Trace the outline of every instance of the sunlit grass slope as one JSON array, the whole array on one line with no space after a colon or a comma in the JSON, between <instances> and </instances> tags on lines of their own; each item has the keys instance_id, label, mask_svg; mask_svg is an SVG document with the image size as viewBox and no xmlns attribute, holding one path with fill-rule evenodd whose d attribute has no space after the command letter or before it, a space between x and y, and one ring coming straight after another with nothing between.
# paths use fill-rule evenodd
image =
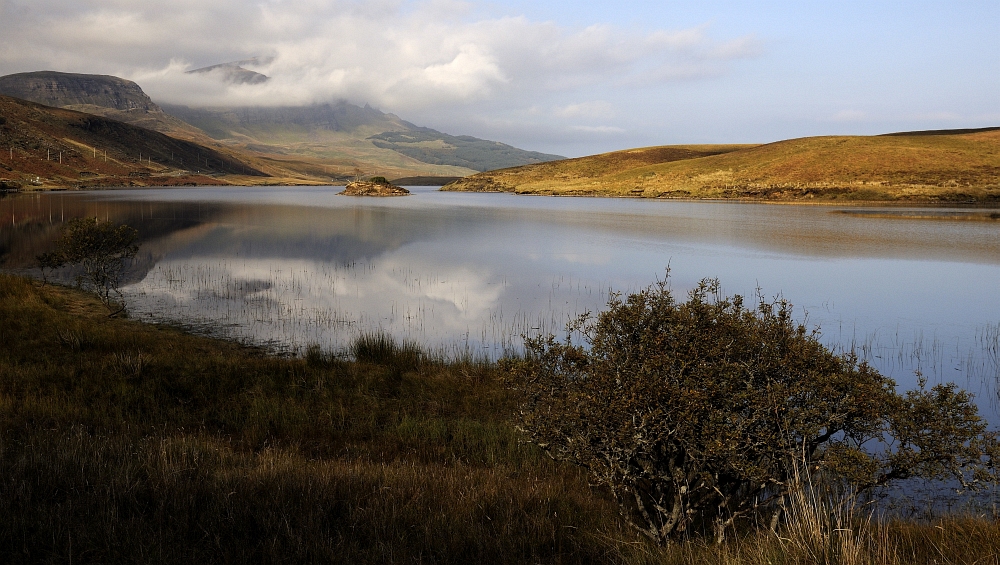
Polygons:
<instances>
[{"instance_id":1,"label":"sunlit grass slope","mask_svg":"<svg viewBox=\"0 0 1000 565\"><path fill-rule=\"evenodd\" d=\"M616 505L605 492L590 489L581 470L552 462L535 448L522 444L509 419L515 407L493 364L428 360L418 349L373 335L354 344L351 362L310 350L305 359L277 358L247 347L126 320L110 320L95 299L76 291L0 274L0 563L632 563L758 565L783 563L965 564L994 562L1000 546L1000 526L985 519L952 519L930 523L857 524L851 559L815 560L816 552L840 555L844 533L818 529L805 536L790 532L749 534L717 548L698 541L656 549L620 523Z\"/></svg>"},{"instance_id":2,"label":"sunlit grass slope","mask_svg":"<svg viewBox=\"0 0 1000 565\"><path fill-rule=\"evenodd\" d=\"M803 138L756 146L720 146L716 148L677 146L646 148L482 173L451 183L444 190L501 191L531 194L703 198L739 198L773 200L857 200L987 202L1000 201L1000 130L954 135L839 136Z\"/></svg>"}]
</instances>

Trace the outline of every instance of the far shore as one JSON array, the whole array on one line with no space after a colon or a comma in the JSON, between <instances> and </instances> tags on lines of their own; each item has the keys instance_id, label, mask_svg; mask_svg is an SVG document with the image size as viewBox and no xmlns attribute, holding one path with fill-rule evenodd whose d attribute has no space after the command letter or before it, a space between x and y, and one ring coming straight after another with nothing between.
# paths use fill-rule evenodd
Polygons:
<instances>
[{"instance_id":1,"label":"far shore","mask_svg":"<svg viewBox=\"0 0 1000 565\"><path fill-rule=\"evenodd\" d=\"M770 198L660 195L654 196L597 193L593 194L541 192L449 190L438 184L408 184L404 186L438 187L440 191L493 194L510 194L518 196L576 198L597 198L643 200L650 201L742 203L749 204L799 205L859 208L869 207L892 208L951 208L993 210L1000 209L1000 199L929 199L798 198ZM241 177L237 179L216 179L221 182L207 183L151 184L63 185L26 186L16 190L0 191L0 197L10 194L29 194L33 193L160 189L268 187L284 188L301 187L343 187L349 183L327 183L284 178ZM853 215L862 215L866 217L919 219L1000 221L1000 214L903 214L897 213L881 214L874 212L844 212ZM251 178L253 182L240 182Z\"/></svg>"}]
</instances>

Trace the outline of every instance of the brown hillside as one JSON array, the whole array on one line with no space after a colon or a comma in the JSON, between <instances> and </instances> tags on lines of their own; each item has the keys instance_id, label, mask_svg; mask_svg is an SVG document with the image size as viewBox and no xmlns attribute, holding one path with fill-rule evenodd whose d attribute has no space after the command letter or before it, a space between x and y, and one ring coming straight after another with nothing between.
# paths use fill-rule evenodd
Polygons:
<instances>
[{"instance_id":1,"label":"brown hillside","mask_svg":"<svg viewBox=\"0 0 1000 565\"><path fill-rule=\"evenodd\" d=\"M264 176L263 172L246 162L211 148L110 119L65 109L49 107L15 98L0 96L0 178L15 181L24 185L61 186L174 184L227 184L204 176L226 174L256 176Z\"/></svg>"},{"instance_id":2,"label":"brown hillside","mask_svg":"<svg viewBox=\"0 0 1000 565\"><path fill-rule=\"evenodd\" d=\"M649 155L647 159L626 160L623 152L482 173L448 185L445 190L498 190L529 194L713 198L745 198L775 200L819 199L824 200L875 200L993 202L1000 200L1000 131L983 131L976 133L952 135L846 136L803 138L756 146L722 146L729 150L683 158L683 150L671 154L666 147L634 150L636 155ZM682 158L655 161L657 155L676 155ZM692 150L678 145L675 149Z\"/></svg>"},{"instance_id":3,"label":"brown hillside","mask_svg":"<svg viewBox=\"0 0 1000 565\"><path fill-rule=\"evenodd\" d=\"M572 183L597 179L650 165L716 155L753 146L745 145L693 145L689 146L664 146L625 150L585 157L561 160L485 172L460 179L445 186L444 190L490 192L524 192L523 187L532 186L537 183Z\"/></svg>"}]
</instances>

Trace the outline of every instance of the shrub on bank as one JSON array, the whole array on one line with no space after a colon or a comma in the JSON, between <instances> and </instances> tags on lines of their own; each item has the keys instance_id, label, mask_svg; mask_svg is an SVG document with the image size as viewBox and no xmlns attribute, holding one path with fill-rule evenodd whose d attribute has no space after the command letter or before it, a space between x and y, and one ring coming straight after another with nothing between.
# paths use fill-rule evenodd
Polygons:
<instances>
[{"instance_id":1,"label":"shrub on bank","mask_svg":"<svg viewBox=\"0 0 1000 565\"><path fill-rule=\"evenodd\" d=\"M790 304L760 301L749 309L740 298L720 295L718 281L706 280L692 290L686 302L676 302L664 281L628 297L612 296L605 311L594 317L584 317L569 329L584 334L587 344L558 343L550 336L527 340L528 356L508 364L508 382L522 396L519 425L529 439L557 459L583 466L593 481L609 489L619 503L623 517L657 544L711 532L719 542L726 530L742 524L775 528L790 497L803 489L802 476L843 483L861 493L910 477L954 480L964 488L997 483L992 459L1000 450L996 433L988 432L970 396L950 383L897 394L894 382L852 356L836 356L819 342L816 334L792 322Z\"/></svg>"}]
</instances>

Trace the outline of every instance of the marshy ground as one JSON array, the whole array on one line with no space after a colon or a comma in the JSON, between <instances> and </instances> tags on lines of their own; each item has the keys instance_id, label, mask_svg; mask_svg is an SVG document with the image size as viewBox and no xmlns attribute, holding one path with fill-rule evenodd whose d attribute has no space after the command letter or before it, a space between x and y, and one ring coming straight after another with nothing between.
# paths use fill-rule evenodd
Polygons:
<instances>
[{"instance_id":1,"label":"marshy ground","mask_svg":"<svg viewBox=\"0 0 1000 565\"><path fill-rule=\"evenodd\" d=\"M179 329L108 318L98 300L75 290L0 274L0 562L149 563L371 562L417 563L995 563L1000 552L1000 525L991 517L951 517L915 522L873 520L861 514L852 532L820 532L815 536L750 532L719 547L697 541L658 549L620 522L616 504L604 492L590 488L582 470L551 461L536 448L522 443L511 421L515 400L499 383L496 364L470 360L444 361L426 357L417 349L378 339L356 341L349 360L312 350L303 358L276 357L238 344L189 335ZM849 535L859 550L827 559L820 553Z\"/></svg>"}]
</instances>

